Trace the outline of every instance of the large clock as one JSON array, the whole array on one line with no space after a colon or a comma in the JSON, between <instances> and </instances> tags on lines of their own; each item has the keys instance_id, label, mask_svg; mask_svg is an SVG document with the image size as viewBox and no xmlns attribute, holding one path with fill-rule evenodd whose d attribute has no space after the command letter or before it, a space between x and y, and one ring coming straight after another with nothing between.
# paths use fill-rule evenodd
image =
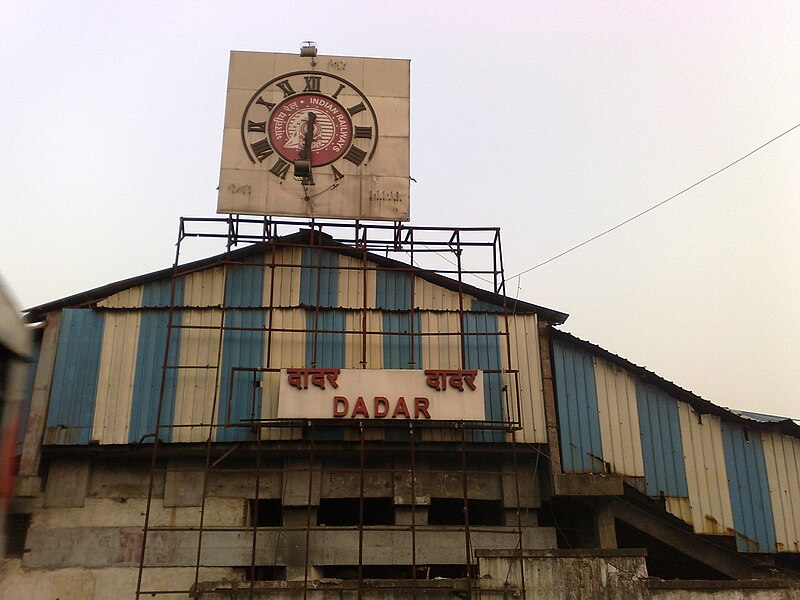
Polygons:
<instances>
[{"instance_id":1,"label":"large clock","mask_svg":"<svg viewBox=\"0 0 800 600\"><path fill-rule=\"evenodd\" d=\"M241 125L242 145L251 162L261 164L272 176L284 180L295 178L303 187L303 198L309 198L326 191L359 168L367 165L375 152L379 138L377 117L369 99L354 85L345 79L332 74L312 71L297 71L279 75L266 83L253 95L245 107ZM314 173L323 168L332 178L333 183L320 190L314 183Z\"/></svg>"},{"instance_id":2,"label":"large clock","mask_svg":"<svg viewBox=\"0 0 800 600\"><path fill-rule=\"evenodd\" d=\"M221 213L349 219L407 221L410 217L409 184L409 62L405 60L333 56L303 56L273 53L231 52L217 209Z\"/></svg>"}]
</instances>

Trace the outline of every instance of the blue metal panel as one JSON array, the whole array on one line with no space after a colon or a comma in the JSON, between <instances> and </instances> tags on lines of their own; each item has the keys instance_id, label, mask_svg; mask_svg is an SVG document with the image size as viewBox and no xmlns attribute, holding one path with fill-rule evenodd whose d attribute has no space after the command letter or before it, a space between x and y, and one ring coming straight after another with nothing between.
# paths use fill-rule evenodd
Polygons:
<instances>
[{"instance_id":1,"label":"blue metal panel","mask_svg":"<svg viewBox=\"0 0 800 600\"><path fill-rule=\"evenodd\" d=\"M149 308L170 307L172 284L172 279L168 277L160 280L149 282L144 286L142 300L142 307ZM183 278L175 278L175 305L179 305L182 301L183 283Z\"/></svg>"},{"instance_id":2,"label":"blue metal panel","mask_svg":"<svg viewBox=\"0 0 800 600\"><path fill-rule=\"evenodd\" d=\"M553 366L555 374L555 390L557 402L559 430L561 443L562 467L565 472L603 472L605 468L603 457L594 365L592 356L574 347L553 340Z\"/></svg>"},{"instance_id":3,"label":"blue metal panel","mask_svg":"<svg viewBox=\"0 0 800 600\"><path fill-rule=\"evenodd\" d=\"M339 268L339 255L327 250L312 248L303 248L301 262L300 303L305 306L338 307L338 290Z\"/></svg>"},{"instance_id":4,"label":"blue metal panel","mask_svg":"<svg viewBox=\"0 0 800 600\"><path fill-rule=\"evenodd\" d=\"M226 329L223 336L223 349L220 382L218 423L240 423L246 419L261 418L261 388L255 386L253 382L261 380L261 373L236 368L258 368L263 366L265 314L263 308L263 285L264 269L256 266L236 265L229 268L226 279L226 306L260 308L247 310L234 309L225 311L225 323ZM217 429L217 441L232 441L255 439L254 432L243 426ZM252 264L264 262L260 255L248 260ZM236 330L242 328L253 330Z\"/></svg>"},{"instance_id":5,"label":"blue metal panel","mask_svg":"<svg viewBox=\"0 0 800 600\"><path fill-rule=\"evenodd\" d=\"M396 335L383 335L383 367L387 369L423 369L421 336L417 335L413 336L414 365L410 365L412 341L410 336ZM411 314L383 313L383 332L391 332L410 333ZM402 428L386 428L384 436L386 441L409 441L408 429ZM418 334L421 329L421 321L419 313L414 313L413 331ZM415 431L414 436L415 440L420 438L419 431Z\"/></svg>"},{"instance_id":6,"label":"blue metal panel","mask_svg":"<svg viewBox=\"0 0 800 600\"><path fill-rule=\"evenodd\" d=\"M464 330L466 334L481 334L479 335L465 335L465 368L470 369L477 369L498 371L494 373L484 373L484 405L486 421L503 421L504 416L500 351L497 318L497 314L477 313L463 313ZM500 431L475 431L471 438L475 441L504 441L504 433Z\"/></svg>"},{"instance_id":7,"label":"blue metal panel","mask_svg":"<svg viewBox=\"0 0 800 600\"><path fill-rule=\"evenodd\" d=\"M775 527L762 439L758 430L748 430L738 423L722 421L723 444L737 545L737 549L742 552L757 552L772 553L777 552Z\"/></svg>"},{"instance_id":8,"label":"blue metal panel","mask_svg":"<svg viewBox=\"0 0 800 600\"><path fill-rule=\"evenodd\" d=\"M479 300L473 297L471 304L471 312L502 312L505 308L501 305L493 304Z\"/></svg>"},{"instance_id":9,"label":"blue metal panel","mask_svg":"<svg viewBox=\"0 0 800 600\"><path fill-rule=\"evenodd\" d=\"M153 443L156 427L161 386L170 315L168 309L142 311L141 316L128 438L129 443L145 442ZM162 441L170 441L173 418L178 371L169 367L166 371L160 423L163 428L157 434ZM165 279L144 284L142 306L169 306L172 287L172 279ZM170 335L169 351L166 364L173 367L177 362L179 354L180 330L174 327ZM183 298L183 279L175 279L175 292L174 305L181 306ZM173 327L180 325L181 316L179 311L173 311L172 320Z\"/></svg>"},{"instance_id":10,"label":"blue metal panel","mask_svg":"<svg viewBox=\"0 0 800 600\"><path fill-rule=\"evenodd\" d=\"M345 368L345 346L346 340L344 332L346 325L346 311L316 311L308 310L306 314L306 349L305 353L306 367L329 368ZM315 439L326 440L339 440L344 439L344 430L340 428L324 428L315 428ZM329 333L313 333L314 329L327 331ZM314 364L314 351L316 343L316 364Z\"/></svg>"},{"instance_id":11,"label":"blue metal panel","mask_svg":"<svg viewBox=\"0 0 800 600\"><path fill-rule=\"evenodd\" d=\"M412 322L409 314L383 313L383 332L390 332L405 333L410 335L383 335L383 367L389 369L420 369L424 368L421 354L422 350L421 338L418 334L421 330L421 321L419 313L414 313L413 327L414 337L413 335L414 365L410 364L412 358L411 353L412 343L410 326Z\"/></svg>"},{"instance_id":12,"label":"blue metal panel","mask_svg":"<svg viewBox=\"0 0 800 600\"><path fill-rule=\"evenodd\" d=\"M688 497L688 490L678 408L678 401L662 390L637 380L636 389L637 407L642 445L646 490L649 496Z\"/></svg>"},{"instance_id":13,"label":"blue metal panel","mask_svg":"<svg viewBox=\"0 0 800 600\"><path fill-rule=\"evenodd\" d=\"M46 443L65 444L85 444L89 442L91 432L96 395L104 322L104 316L102 312L89 309L63 309L47 421Z\"/></svg>"},{"instance_id":14,"label":"blue metal panel","mask_svg":"<svg viewBox=\"0 0 800 600\"><path fill-rule=\"evenodd\" d=\"M346 311L325 310L315 311L309 309L306 313L306 323L307 329L305 358L307 367L332 368L345 368L345 343ZM314 348L316 343L316 364L314 364ZM314 329L325 331L314 334Z\"/></svg>"},{"instance_id":15,"label":"blue metal panel","mask_svg":"<svg viewBox=\"0 0 800 600\"><path fill-rule=\"evenodd\" d=\"M378 309L395 310L410 310L411 306L411 279L409 273L400 271L391 271L379 270L376 274L376 306Z\"/></svg>"}]
</instances>

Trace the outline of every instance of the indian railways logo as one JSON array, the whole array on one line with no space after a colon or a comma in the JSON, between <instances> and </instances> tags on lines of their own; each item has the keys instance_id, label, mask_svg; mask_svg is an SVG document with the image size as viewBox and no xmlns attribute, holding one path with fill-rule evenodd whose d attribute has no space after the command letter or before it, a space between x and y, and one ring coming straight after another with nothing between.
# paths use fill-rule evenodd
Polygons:
<instances>
[{"instance_id":1,"label":"indian railways logo","mask_svg":"<svg viewBox=\"0 0 800 600\"><path fill-rule=\"evenodd\" d=\"M271 144L275 151L286 160L292 162L302 158L309 125L313 128L310 147L312 167L328 165L342 156L349 148L353 135L353 126L348 112L336 100L317 94L298 94L289 97L275 107L268 121L268 133Z\"/></svg>"}]
</instances>

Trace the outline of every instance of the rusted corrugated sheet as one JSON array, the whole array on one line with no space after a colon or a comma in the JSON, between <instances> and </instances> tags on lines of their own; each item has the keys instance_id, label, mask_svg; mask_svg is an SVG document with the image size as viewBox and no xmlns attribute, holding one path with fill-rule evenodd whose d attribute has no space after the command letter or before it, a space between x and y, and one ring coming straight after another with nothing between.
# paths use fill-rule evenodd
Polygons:
<instances>
[{"instance_id":1,"label":"rusted corrugated sheet","mask_svg":"<svg viewBox=\"0 0 800 600\"><path fill-rule=\"evenodd\" d=\"M730 535L734 526L727 481L720 418L714 415L696 413L688 403L679 402L678 405L688 490L691 508L690 522L697 533L713 535Z\"/></svg>"},{"instance_id":2,"label":"rusted corrugated sheet","mask_svg":"<svg viewBox=\"0 0 800 600\"><path fill-rule=\"evenodd\" d=\"M141 316L141 311L106 311L105 316L106 321L103 335L96 401L91 438L104 444L122 444L127 442L136 368Z\"/></svg>"},{"instance_id":3,"label":"rusted corrugated sheet","mask_svg":"<svg viewBox=\"0 0 800 600\"><path fill-rule=\"evenodd\" d=\"M599 357L594 357L594 366L603 460L609 464L612 473L633 477L645 477L636 398L636 386L634 378L626 371Z\"/></svg>"},{"instance_id":4,"label":"rusted corrugated sheet","mask_svg":"<svg viewBox=\"0 0 800 600\"><path fill-rule=\"evenodd\" d=\"M800 552L800 440L775 432L764 432L762 436L769 486L771 502L774 516L777 548L778 552Z\"/></svg>"}]
</instances>

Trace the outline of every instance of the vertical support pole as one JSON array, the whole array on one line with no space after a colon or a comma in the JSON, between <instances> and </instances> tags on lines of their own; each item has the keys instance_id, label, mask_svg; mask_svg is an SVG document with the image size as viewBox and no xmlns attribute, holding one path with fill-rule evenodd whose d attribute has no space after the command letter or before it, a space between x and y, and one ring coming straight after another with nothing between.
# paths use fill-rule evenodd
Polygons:
<instances>
[{"instance_id":1,"label":"vertical support pole","mask_svg":"<svg viewBox=\"0 0 800 600\"><path fill-rule=\"evenodd\" d=\"M467 598L471 600L472 596L472 575L471 539L470 532L468 483L467 470L466 441L466 427L462 422L461 427L461 469L463 492L463 503L465 536L465 547L467 591Z\"/></svg>"},{"instance_id":2,"label":"vertical support pole","mask_svg":"<svg viewBox=\"0 0 800 600\"><path fill-rule=\"evenodd\" d=\"M253 600L254 593L257 545L258 525L260 490L261 460L261 423L253 421L257 431L256 442L256 461L255 486L253 508L251 516L252 520L252 535L251 558L251 563L249 587L249 599ZM255 387L254 385L254 401L255 399Z\"/></svg>"},{"instance_id":3,"label":"vertical support pole","mask_svg":"<svg viewBox=\"0 0 800 600\"><path fill-rule=\"evenodd\" d=\"M364 526L364 516L365 458L365 437L364 424L363 420L359 420L358 427L359 425L359 518L358 531L359 535L358 550L358 588L357 595L359 600L362 598L363 582L363 548Z\"/></svg>"},{"instance_id":4,"label":"vertical support pole","mask_svg":"<svg viewBox=\"0 0 800 600\"><path fill-rule=\"evenodd\" d=\"M308 472L308 488L307 507L306 530L305 555L304 562L304 579L303 596L304 600L308 599L309 577L309 567L311 520L311 507L313 487L314 436L314 426L313 421L308 421L307 425L309 429L310 438L309 449Z\"/></svg>"},{"instance_id":5,"label":"vertical support pole","mask_svg":"<svg viewBox=\"0 0 800 600\"><path fill-rule=\"evenodd\" d=\"M411 548L412 570L412 600L416 600L417 594L416 542L416 479L415 448L414 431L413 422L409 422L410 449L411 469L410 478L411 496Z\"/></svg>"},{"instance_id":6,"label":"vertical support pole","mask_svg":"<svg viewBox=\"0 0 800 600\"><path fill-rule=\"evenodd\" d=\"M368 265L366 244L366 240L362 247L361 263L362 275L362 294L363 298L362 309L362 324L361 331L362 347L360 364L364 370L367 366L367 351L368 337L367 332L368 328L367 324L368 320ZM379 365L381 368L383 365Z\"/></svg>"},{"instance_id":7,"label":"vertical support pole","mask_svg":"<svg viewBox=\"0 0 800 600\"><path fill-rule=\"evenodd\" d=\"M166 377L169 360L173 322L175 295L181 242L183 238L183 219L181 219L180 231L176 245L176 252L171 275L170 303L165 347L162 365L160 387L151 459L145 515L142 534L142 541L136 587L136 600L140 597L142 580L145 560L155 475L157 467L157 456L159 444L159 434L161 426L161 416L166 383Z\"/></svg>"},{"instance_id":8,"label":"vertical support pole","mask_svg":"<svg viewBox=\"0 0 800 600\"><path fill-rule=\"evenodd\" d=\"M550 340L548 333L548 325L537 321L539 347L540 349L545 417L547 433L547 441L549 449L552 477L553 493L558 494L558 478L562 470L561 461L555 395L553 379L553 370Z\"/></svg>"},{"instance_id":9,"label":"vertical support pole","mask_svg":"<svg viewBox=\"0 0 800 600\"><path fill-rule=\"evenodd\" d=\"M511 434L512 442L512 457L514 473L515 497L515 509L517 521L518 535L519 562L521 589L521 600L526 600L525 576L524 563L524 552L525 548L524 544L522 520L521 520L519 472L516 443L516 431L512 430Z\"/></svg>"}]
</instances>

